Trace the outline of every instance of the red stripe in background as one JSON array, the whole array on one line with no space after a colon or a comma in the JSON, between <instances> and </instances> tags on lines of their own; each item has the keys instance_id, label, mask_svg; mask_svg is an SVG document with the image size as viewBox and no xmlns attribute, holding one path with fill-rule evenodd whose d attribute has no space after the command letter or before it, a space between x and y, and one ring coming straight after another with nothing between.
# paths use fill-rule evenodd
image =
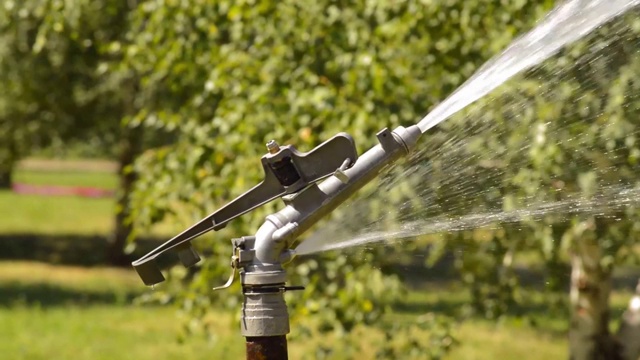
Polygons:
<instances>
[{"instance_id":1,"label":"red stripe in background","mask_svg":"<svg viewBox=\"0 0 640 360\"><path fill-rule=\"evenodd\" d=\"M114 196L115 191L111 189L98 188L92 187L66 186L40 185L34 185L17 183L12 186L13 192L20 194L45 195L46 196L74 196L96 198L110 197Z\"/></svg>"}]
</instances>

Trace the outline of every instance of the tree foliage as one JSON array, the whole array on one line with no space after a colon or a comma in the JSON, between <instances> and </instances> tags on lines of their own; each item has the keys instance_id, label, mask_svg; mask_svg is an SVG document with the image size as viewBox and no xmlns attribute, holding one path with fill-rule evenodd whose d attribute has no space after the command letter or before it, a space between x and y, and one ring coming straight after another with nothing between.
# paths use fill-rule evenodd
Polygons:
<instances>
[{"instance_id":1,"label":"tree foliage","mask_svg":"<svg viewBox=\"0 0 640 360\"><path fill-rule=\"evenodd\" d=\"M308 150L341 130L352 134L361 152L376 143L374 134L384 126L410 125L467 79L477 68L535 22L552 5L553 1L384 1L208 1L202 0L90 1L30 0L3 2L0 17L0 103L0 177L34 145L43 146L53 138L90 137L101 140L110 133L123 140L125 166L137 157L134 167L123 166L123 187L130 190L137 174L134 195L121 198L121 212L140 232L167 218L186 226L234 198L260 180L259 158L270 138ZM561 203L596 204L625 190L634 191L639 155L637 132L639 66L637 48L638 20L629 14L620 25L603 26L598 33L569 48L543 66L504 86L499 94L480 101L479 110L445 122L428 134L424 150L404 166L395 167L368 192L380 195L342 210L351 220L344 230L377 222L385 229L418 215L439 220L458 219L471 212L483 214L508 213L537 204ZM635 207L615 207L582 215L564 214L519 218L515 224L500 224L471 231L451 231L430 242L431 261L450 250L455 254L455 265L472 295L474 308L488 317L497 317L524 300L513 267L515 257L525 252L538 254L549 274L549 291L561 291L566 277L558 276L572 263L580 284L575 308L607 299L585 296L585 289L600 287L603 295L614 266L635 256L631 248L638 231ZM402 298L401 282L373 265L385 263L393 249L375 250L358 260L335 254L297 260L290 268L293 282L305 284L308 289L289 298L295 319L310 334L351 331L357 323L380 324L390 305ZM163 301L178 300L189 313L204 322L211 304L238 306L234 291L211 294L210 288L227 275L228 238L252 234L266 215L279 205L272 204L234 221L229 227L204 242L205 262L194 271L172 269L168 275L177 281L153 296ZM441 326L433 341L441 345L430 356L438 357L453 344L448 326ZM381 347L379 357L391 357L419 346L410 341L401 347ZM428 182L412 166L424 161L424 153L429 157ZM158 146L136 157L150 135ZM439 327L437 320L413 324ZM161 141L170 133L172 142Z\"/></svg>"},{"instance_id":2,"label":"tree foliage","mask_svg":"<svg viewBox=\"0 0 640 360\"><path fill-rule=\"evenodd\" d=\"M128 195L135 177L129 167L142 148L144 139L140 130L130 125L122 126L124 118L134 112L130 100L135 89L126 80L132 77L108 70L123 59L117 48L126 33L128 16L136 2L78 0L74 1L47 0L7 1L2 2L0 14L0 81L3 85L0 92L0 185L10 186L10 176L15 162L33 150L47 146L82 142L96 153L113 156L117 152L120 166L121 181L113 240L106 255L112 264L129 263L123 252L131 227L128 217Z\"/></svg>"},{"instance_id":3,"label":"tree foliage","mask_svg":"<svg viewBox=\"0 0 640 360\"><path fill-rule=\"evenodd\" d=\"M170 216L186 226L232 199L260 180L259 158L264 152L264 145L270 138L307 150L341 130L351 134L362 151L375 143L374 133L386 126L409 125L454 89L479 66L543 13L552 3L481 1L408 1L400 2L374 1L347 3L332 1L239 1L143 1L133 16L131 33L121 49L125 59L119 70L140 74L136 99L139 111L132 120L153 128L175 129L180 135L176 144L148 152L136 163L137 171L143 175L134 196L132 217L141 229ZM321 308L321 329L348 329L356 322L375 322L386 306L399 298L395 295L370 291L392 287L369 263L347 263L339 256L301 262L294 269L308 269L302 282L308 286L306 292L291 299L302 313ZM206 244L211 253L196 275L186 272L177 275L192 279L190 289L182 295L191 310L194 304L209 306L213 300L236 304L229 294L209 294L212 283L223 281L228 250L226 238L253 233L272 206L235 221Z\"/></svg>"},{"instance_id":4,"label":"tree foliage","mask_svg":"<svg viewBox=\"0 0 640 360\"><path fill-rule=\"evenodd\" d=\"M465 216L471 213L500 214L490 228L446 235L443 246L458 254L458 266L472 291L475 308L490 317L500 316L509 307L526 301L513 271L513 258L525 252L538 254L546 267L549 291L558 293L571 281L571 351L574 358L615 357L616 346L609 332L608 302L613 268L621 264L638 262L633 245L637 238L638 213L634 195L637 191L637 116L640 105L634 76L638 71L638 33L637 12L633 11L598 30L533 71L508 84L463 116L442 125L442 130L455 132L467 127L467 139L456 143L459 147L445 160L443 177L437 173L439 164L434 161L434 193L430 199L445 202L446 208L437 207L436 215L444 213ZM472 180L473 184L449 180L452 169L462 169ZM516 224L500 224L500 219L505 219Z\"/></svg>"},{"instance_id":5,"label":"tree foliage","mask_svg":"<svg viewBox=\"0 0 640 360\"><path fill-rule=\"evenodd\" d=\"M39 0L24 1L4 1L0 13L0 80L3 85L0 91L0 110L2 145L0 149L3 171L10 171L13 163L34 148L46 146L56 139L83 138L94 137L98 144L113 141L120 115L113 112L116 103L113 97L100 96L101 78L95 73L99 61L103 56L103 47L115 38L122 24L124 8L114 2Z\"/></svg>"}]
</instances>

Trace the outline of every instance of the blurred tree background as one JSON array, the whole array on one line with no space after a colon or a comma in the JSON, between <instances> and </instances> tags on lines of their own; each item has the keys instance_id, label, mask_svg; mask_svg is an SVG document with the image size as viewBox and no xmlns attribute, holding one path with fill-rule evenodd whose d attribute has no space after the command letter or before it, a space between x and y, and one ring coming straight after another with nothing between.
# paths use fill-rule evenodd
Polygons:
<instances>
[{"instance_id":1,"label":"blurred tree background","mask_svg":"<svg viewBox=\"0 0 640 360\"><path fill-rule=\"evenodd\" d=\"M54 248L63 253L102 252L93 265L125 265L158 241L143 238L171 235L221 206L260 181L264 144L271 138L307 151L341 130L353 135L360 153L376 143L374 134L383 127L408 126L451 93L482 65L554 7L554 1L342 1L72 0L3 0L0 11L0 187L7 188L34 177L18 165L27 157L108 158L115 164L115 206L108 208L108 226L92 228L90 202L79 203L75 226L106 235L103 245L86 246L90 238ZM345 254L334 252L297 259L289 267L292 283L306 285L306 291L287 295L292 315L292 351L310 341L315 350L298 354L318 358L355 358L363 352L376 358L462 358L523 357L491 351L472 334L491 330L463 327L480 320L506 325L506 334L527 324L525 331L546 331L550 338L569 333L569 352L574 359L616 358L626 345L610 333L619 316L609 317L615 269L637 271L637 212L630 208L610 216L557 216L427 237L416 242ZM439 215L455 216L458 209L517 208L522 198L561 202L564 193L592 196L614 183L635 184L639 168L637 143L638 99L638 50L638 23L636 11L619 20L627 33L620 34L620 25L600 28L596 33L550 60L545 67L526 74L468 112L444 123L429 134L427 150L446 147L472 117L501 127L501 133L471 129L468 140L454 153L465 166L456 177L474 179L473 187L497 189L470 200L445 171L437 157L431 162L433 197L441 206ZM175 304L186 316L176 341L188 343L195 333L225 339L240 335L221 327L221 314L237 313L240 289L212 293L211 288L223 283L228 273L229 238L253 234L267 214L279 206L272 204L232 222L226 229L196 242L205 255L202 263L192 270L168 269L168 284L154 292L130 291L115 303ZM381 201L368 203L371 217L390 206L401 213L400 204L415 194L407 183ZM4 259L20 259L31 242L6 241ZM18 206L47 207L37 198L27 206L6 191L0 198L7 212ZM18 228L0 224L0 231L10 239L34 230L31 224ZM588 56L603 38L621 40ZM524 347L539 346L508 336L498 342L520 342ZM53 296L18 288L23 297ZM612 300L623 306L630 295L628 290ZM89 287L89 299L103 299L104 294ZM514 98L521 105L519 117L512 115ZM523 153L522 142L537 139ZM230 354L215 341L219 354ZM153 314L157 308L141 308Z\"/></svg>"}]
</instances>

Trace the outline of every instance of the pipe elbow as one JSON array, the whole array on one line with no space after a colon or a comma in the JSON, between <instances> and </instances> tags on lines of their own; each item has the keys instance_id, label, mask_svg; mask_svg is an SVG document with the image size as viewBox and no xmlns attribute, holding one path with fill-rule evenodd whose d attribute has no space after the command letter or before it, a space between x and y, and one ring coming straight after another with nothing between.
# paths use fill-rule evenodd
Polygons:
<instances>
[{"instance_id":1,"label":"pipe elbow","mask_svg":"<svg viewBox=\"0 0 640 360\"><path fill-rule=\"evenodd\" d=\"M284 224L276 217L270 215L256 233L256 238L254 247L255 251L255 259L261 264L267 265L274 264L281 264L282 260L281 255L286 251L289 240L298 226L296 222L291 222Z\"/></svg>"}]
</instances>

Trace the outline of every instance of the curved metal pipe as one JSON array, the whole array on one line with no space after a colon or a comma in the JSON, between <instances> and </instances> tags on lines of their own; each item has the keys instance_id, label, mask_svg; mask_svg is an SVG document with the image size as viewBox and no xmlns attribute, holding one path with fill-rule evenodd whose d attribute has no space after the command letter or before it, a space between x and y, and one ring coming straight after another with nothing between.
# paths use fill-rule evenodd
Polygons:
<instances>
[{"instance_id":1,"label":"curved metal pipe","mask_svg":"<svg viewBox=\"0 0 640 360\"><path fill-rule=\"evenodd\" d=\"M255 251L256 255L250 271L259 271L262 266L280 264L280 256L290 246L295 239L346 200L365 185L378 176L381 170L407 154L412 150L422 134L416 125L407 128L399 127L392 132L385 128L377 134L380 143L363 154L351 168L336 173L319 184L312 185L298 193L285 198L286 207L274 214L269 215L256 234Z\"/></svg>"}]
</instances>

